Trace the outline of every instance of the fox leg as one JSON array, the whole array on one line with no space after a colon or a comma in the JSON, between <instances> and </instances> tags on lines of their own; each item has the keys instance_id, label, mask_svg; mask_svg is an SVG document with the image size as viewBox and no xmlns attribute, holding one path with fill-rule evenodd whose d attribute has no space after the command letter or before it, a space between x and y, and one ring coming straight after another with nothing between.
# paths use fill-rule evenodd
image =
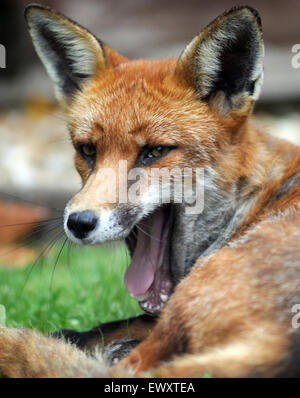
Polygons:
<instances>
[{"instance_id":1,"label":"fox leg","mask_svg":"<svg viewBox=\"0 0 300 398\"><path fill-rule=\"evenodd\" d=\"M64 329L51 334L52 337L63 338L69 342L76 345L79 348L93 352L96 347L104 347L105 358L109 364L113 364L118 360L126 356L133 348L147 337L148 337L156 322L157 318L146 314L141 315L124 320L105 323L98 326L88 331L80 332L72 330Z\"/></svg>"},{"instance_id":2,"label":"fox leg","mask_svg":"<svg viewBox=\"0 0 300 398\"><path fill-rule=\"evenodd\" d=\"M214 377L273 377L279 375L286 360L285 353L285 345L283 339L275 337L259 339L259 334L265 333L265 329L257 327L257 332L249 333L248 338L244 336L236 336L232 341L228 341L222 345L217 345L205 350L201 353L180 353L179 351L171 353L172 360L168 360L170 352L166 353L164 349L166 342L160 343L156 334L150 339L141 344L130 353L128 357L123 360L116 366L111 369L111 375L118 377L120 370L130 369L136 374L140 376L163 377L169 378L172 377L184 378L191 377L203 377L207 376ZM162 349L165 355L159 355ZM271 329L269 334L272 335Z\"/></svg>"}]
</instances>

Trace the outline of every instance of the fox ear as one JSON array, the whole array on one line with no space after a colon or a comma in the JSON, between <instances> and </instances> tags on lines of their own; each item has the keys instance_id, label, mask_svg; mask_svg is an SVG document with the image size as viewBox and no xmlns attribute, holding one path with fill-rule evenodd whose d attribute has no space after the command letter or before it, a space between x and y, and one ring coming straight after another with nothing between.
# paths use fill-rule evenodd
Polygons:
<instances>
[{"instance_id":1,"label":"fox ear","mask_svg":"<svg viewBox=\"0 0 300 398\"><path fill-rule=\"evenodd\" d=\"M236 7L220 16L205 28L203 32L196 36L183 52L180 57L177 66L176 73L179 79L195 88L200 98L216 107L224 115L234 109L238 109L244 106L247 98L254 100L258 98L263 78L263 65L264 49L260 18L258 13L250 7Z\"/></svg>"},{"instance_id":2,"label":"fox ear","mask_svg":"<svg viewBox=\"0 0 300 398\"><path fill-rule=\"evenodd\" d=\"M25 11L25 17L32 40L35 48L54 84L56 96L60 100L66 100L88 80L96 71L105 69L107 65L107 58L105 52L105 46L95 37L88 31L69 19L62 15L54 12L50 9L35 5L29 5ZM112 54L115 61L117 56L115 52L111 49L107 48Z\"/></svg>"}]
</instances>

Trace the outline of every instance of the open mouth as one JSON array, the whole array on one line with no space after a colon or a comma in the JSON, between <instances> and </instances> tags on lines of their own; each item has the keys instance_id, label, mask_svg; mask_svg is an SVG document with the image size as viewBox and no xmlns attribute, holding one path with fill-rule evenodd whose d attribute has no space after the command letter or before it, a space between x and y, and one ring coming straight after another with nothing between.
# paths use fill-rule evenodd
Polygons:
<instances>
[{"instance_id":1,"label":"open mouth","mask_svg":"<svg viewBox=\"0 0 300 398\"><path fill-rule=\"evenodd\" d=\"M170 295L173 287L173 284L171 280L169 259L170 255L170 235L172 220L172 210L171 206L167 206L158 209L153 213L141 220L133 229L128 238L129 248L134 240L134 247L132 255L132 261L125 274L124 281L127 288L131 294L139 303L142 309L147 312L154 315L158 314L164 306Z\"/></svg>"}]
</instances>

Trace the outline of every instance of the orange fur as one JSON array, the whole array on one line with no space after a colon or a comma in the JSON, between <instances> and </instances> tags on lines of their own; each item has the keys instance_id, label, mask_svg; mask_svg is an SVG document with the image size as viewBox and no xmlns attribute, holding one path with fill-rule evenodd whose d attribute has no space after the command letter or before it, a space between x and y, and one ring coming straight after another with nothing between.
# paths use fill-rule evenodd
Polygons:
<instances>
[{"instance_id":1,"label":"orange fur","mask_svg":"<svg viewBox=\"0 0 300 398\"><path fill-rule=\"evenodd\" d=\"M62 99L73 144L91 143L96 147L97 158L92 168L77 151L74 162L83 179L83 188L68 204L70 213L90 209L100 218L103 210L112 210L119 205L109 201L109 179L99 179L97 172L102 168L111 168L118 174L117 160L127 159L129 170L134 168L142 143L151 146L176 146L174 150L144 169L150 176L152 168L204 168L212 173L211 189L215 189L215 198L233 198L224 207L235 204L238 215L232 213L226 229L220 231L220 239L224 234L224 242L206 255L203 251L191 270L176 287L152 331L148 333L153 326L136 319L130 326L135 338L143 340L125 359L109 370L109 375L116 377L127 375L173 377L195 377L208 373L220 377L299 375L298 334L291 326L292 306L299 298L300 252L299 248L300 152L296 146L274 138L254 127L251 120L257 82L261 80L261 59L263 55L260 21L258 14L248 7L237 7L225 13L210 24L186 49L180 59L140 60L129 61L107 46L95 42L89 32L80 27L73 28L93 55L94 72L70 97ZM3 328L0 332L0 371L11 376L46 376L48 365L50 376L60 374L63 361L67 363L66 374L71 376L70 361L74 361L74 375L106 375L106 371L80 352L57 341L59 352L57 357L41 351L40 347L48 347L47 339L28 332L20 333ZM251 34L245 49L254 46L246 61L255 63L248 81L239 84L240 69L233 82L226 72L224 75L233 86L229 92L226 85L218 86L221 74L213 91L209 92L218 69L218 46L223 43L225 51L229 44L223 39L226 31L230 42L237 29L244 29L243 34ZM124 321L119 329L102 324L96 330L102 328L107 343L125 335ZM224 69L230 61L233 75L236 55L231 47ZM70 21L47 10L53 19L69 26ZM90 350L100 343L94 335L84 346ZM213 211L226 220L227 214L222 215L222 201ZM97 193L100 189L106 200L100 205L97 201ZM202 234L211 233L215 225L208 224ZM209 45L216 35L217 43L210 52ZM6 364L13 355L14 368ZM55 341L49 338L49 348L55 347ZM213 64L202 67L207 58ZM243 67L243 54L237 53ZM229 229L236 221L236 228ZM33 8L30 12L39 12Z\"/></svg>"}]
</instances>

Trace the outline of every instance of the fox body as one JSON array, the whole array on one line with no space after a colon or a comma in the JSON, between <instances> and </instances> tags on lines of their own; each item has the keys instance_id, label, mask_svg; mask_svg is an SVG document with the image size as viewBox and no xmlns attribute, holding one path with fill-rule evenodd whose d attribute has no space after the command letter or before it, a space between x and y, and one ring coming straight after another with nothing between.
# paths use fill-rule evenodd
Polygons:
<instances>
[{"instance_id":1,"label":"fox body","mask_svg":"<svg viewBox=\"0 0 300 398\"><path fill-rule=\"evenodd\" d=\"M56 334L77 343L77 347L53 337L43 337L31 331L2 328L0 332L0 371L7 376L85 376L89 377L139 375L195 377L208 372L215 377L274 376L299 376L299 330L292 321L296 304L300 303L300 230L300 152L298 147L259 131L251 121L251 113L262 84L264 51L260 17L251 7L236 7L218 17L196 36L177 59L130 61L97 39L88 31L67 18L49 9L34 5L26 8L26 20L36 49L54 83L57 97L65 110L72 140L76 150L75 165L83 180L82 190L66 205L64 220L65 232L70 239L79 244L98 244L107 241L125 239L133 259L125 275L125 284L146 314L131 319L104 324L86 332L62 331ZM195 170L203 170L204 202L200 212L190 212L191 205L174 197L167 203L167 191L176 192L175 177L143 184L155 168L161 170L181 170L183 178L187 169L191 170L192 188L196 186ZM120 201L120 188L112 201L110 187L113 181L103 170L110 170L119 180L128 179L129 173L137 168L143 171L138 187L139 195L135 201ZM83 352L79 348L94 350L101 344L103 336L107 346L101 359ZM120 160L126 160L126 172L122 174L118 165ZM132 180L127 187L126 195L133 186ZM125 339L129 327L132 339Z\"/></svg>"}]
</instances>

